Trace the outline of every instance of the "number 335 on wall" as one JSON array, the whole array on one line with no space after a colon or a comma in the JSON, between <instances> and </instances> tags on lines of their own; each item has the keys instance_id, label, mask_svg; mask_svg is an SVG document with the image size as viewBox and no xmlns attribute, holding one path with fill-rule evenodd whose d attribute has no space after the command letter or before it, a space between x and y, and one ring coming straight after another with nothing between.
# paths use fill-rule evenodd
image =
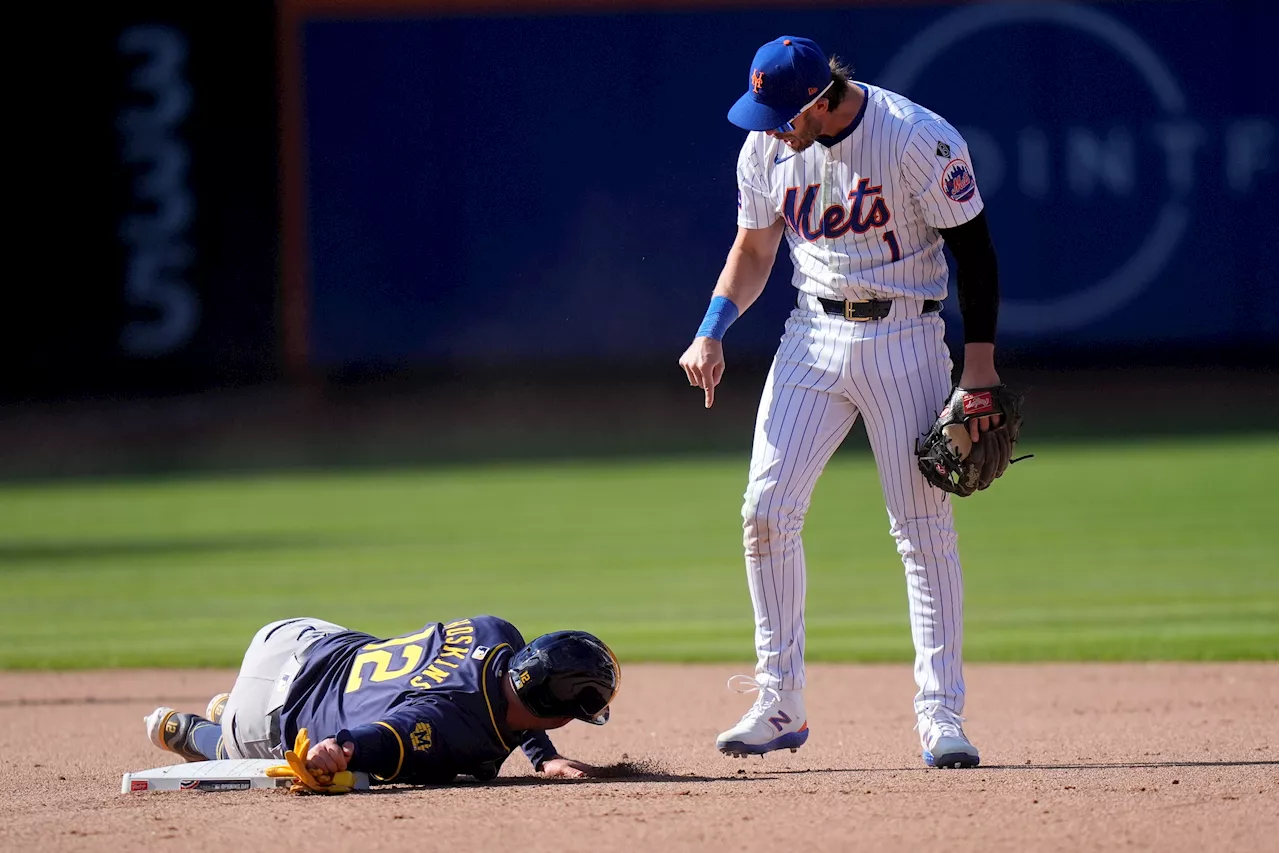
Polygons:
<instances>
[{"instance_id":1,"label":"number 335 on wall","mask_svg":"<svg viewBox=\"0 0 1280 853\"><path fill-rule=\"evenodd\" d=\"M130 209L119 230L127 254L123 297L136 316L127 322L120 334L120 345L130 356L153 357L173 352L191 340L199 324L201 305L187 275L195 256L189 240L195 205L190 180L190 148L178 131L190 112L193 92L185 74L189 47L182 31L164 25L141 25L124 28L117 43L121 55L138 63L129 78L128 96L131 103L120 110L116 126L121 138L123 160L132 170Z\"/></svg>"}]
</instances>

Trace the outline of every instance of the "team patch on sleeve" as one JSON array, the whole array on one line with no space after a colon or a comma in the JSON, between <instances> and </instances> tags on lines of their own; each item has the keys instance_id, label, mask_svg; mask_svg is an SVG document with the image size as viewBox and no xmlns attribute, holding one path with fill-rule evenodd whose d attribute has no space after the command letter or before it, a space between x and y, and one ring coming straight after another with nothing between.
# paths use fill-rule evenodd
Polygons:
<instances>
[{"instance_id":1,"label":"team patch on sleeve","mask_svg":"<svg viewBox=\"0 0 1280 853\"><path fill-rule=\"evenodd\" d=\"M944 168L941 180L941 186L945 195L954 202L961 203L969 201L976 192L976 181L970 167L964 160L954 159Z\"/></svg>"},{"instance_id":2,"label":"team patch on sleeve","mask_svg":"<svg viewBox=\"0 0 1280 853\"><path fill-rule=\"evenodd\" d=\"M418 722L410 735L410 740L415 751L422 752L430 751L433 744L433 733L431 725L426 722Z\"/></svg>"}]
</instances>

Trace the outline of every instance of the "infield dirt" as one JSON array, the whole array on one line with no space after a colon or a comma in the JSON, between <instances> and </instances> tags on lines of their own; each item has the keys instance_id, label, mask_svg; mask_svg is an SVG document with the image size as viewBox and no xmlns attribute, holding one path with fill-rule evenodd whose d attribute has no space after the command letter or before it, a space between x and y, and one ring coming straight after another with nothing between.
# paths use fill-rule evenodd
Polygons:
<instances>
[{"instance_id":1,"label":"infield dirt","mask_svg":"<svg viewBox=\"0 0 1280 853\"><path fill-rule=\"evenodd\" d=\"M291 796L283 792L119 794L121 773L171 763L145 739L141 717L159 704L200 711L211 694L228 689L234 674L227 671L128 671L72 673L0 673L0 748L4 757L5 820L0 825L2 850L383 850L566 853L570 851L878 851L882 850L1023 851L1144 850L1174 851L1277 850L1278 665L1268 664L1083 664L970 666L967 732L982 749L983 767L961 772L923 769L909 704L914 688L908 666L811 666L807 699L812 737L801 751L742 761L722 757L712 747L716 733L736 721L750 701L723 689L733 668L717 665L627 665L611 723L600 729L575 723L554 735L561 753L600 765L630 763L639 774L599 780L545 781L535 776L522 756L513 754L497 782L430 789L390 788L344 797Z\"/></svg>"}]
</instances>

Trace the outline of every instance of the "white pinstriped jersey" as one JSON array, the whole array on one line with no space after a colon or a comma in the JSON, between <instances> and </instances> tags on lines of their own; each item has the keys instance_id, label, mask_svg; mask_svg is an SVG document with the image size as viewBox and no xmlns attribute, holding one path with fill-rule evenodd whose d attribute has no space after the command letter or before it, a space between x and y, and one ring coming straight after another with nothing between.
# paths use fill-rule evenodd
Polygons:
<instances>
[{"instance_id":1,"label":"white pinstriped jersey","mask_svg":"<svg viewBox=\"0 0 1280 853\"><path fill-rule=\"evenodd\" d=\"M826 298L856 300L898 297L942 300L946 295L948 273L939 228L955 227L977 216L983 209L966 144L956 129L938 115L898 94L875 86L857 83L866 93L865 105L847 136L829 148L818 142L798 153L762 132L749 132L737 164L739 226L755 229L768 227L784 216L794 270L792 284L804 293Z\"/></svg>"}]
</instances>

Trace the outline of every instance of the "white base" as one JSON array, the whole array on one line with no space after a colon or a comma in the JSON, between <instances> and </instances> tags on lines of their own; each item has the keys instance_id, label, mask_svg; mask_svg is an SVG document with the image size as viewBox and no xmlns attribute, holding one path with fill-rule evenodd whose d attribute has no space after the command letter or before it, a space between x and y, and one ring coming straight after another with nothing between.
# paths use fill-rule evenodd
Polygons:
<instances>
[{"instance_id":1,"label":"white base","mask_svg":"<svg viewBox=\"0 0 1280 853\"><path fill-rule=\"evenodd\" d=\"M282 759L225 759L185 763L122 774L121 793L173 790L192 791L231 791L267 788L289 787L293 781L288 778L273 778L265 775L266 768L285 764ZM366 790L369 786L369 774L357 772L355 790Z\"/></svg>"}]
</instances>

